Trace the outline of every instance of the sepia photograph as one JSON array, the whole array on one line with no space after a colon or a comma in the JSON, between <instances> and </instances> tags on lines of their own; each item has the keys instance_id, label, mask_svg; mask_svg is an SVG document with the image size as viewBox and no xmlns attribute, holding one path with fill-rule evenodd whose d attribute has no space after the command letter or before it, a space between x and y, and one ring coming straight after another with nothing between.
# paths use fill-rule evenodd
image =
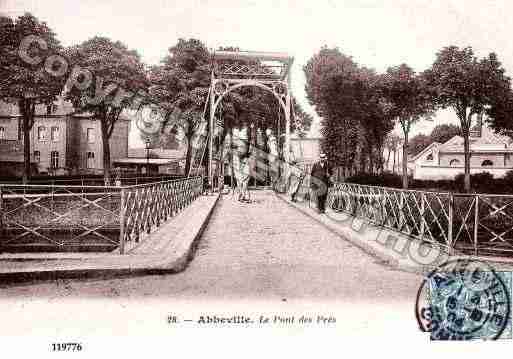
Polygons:
<instances>
[{"instance_id":1,"label":"sepia photograph","mask_svg":"<svg viewBox=\"0 0 513 359\"><path fill-rule=\"evenodd\" d=\"M512 350L513 194L513 4L505 0L258 0L124 0L0 0L0 315L0 343L5 355L52 357L59 355L88 357L157 355L242 357L381 356L423 358L506 354Z\"/></svg>"}]
</instances>

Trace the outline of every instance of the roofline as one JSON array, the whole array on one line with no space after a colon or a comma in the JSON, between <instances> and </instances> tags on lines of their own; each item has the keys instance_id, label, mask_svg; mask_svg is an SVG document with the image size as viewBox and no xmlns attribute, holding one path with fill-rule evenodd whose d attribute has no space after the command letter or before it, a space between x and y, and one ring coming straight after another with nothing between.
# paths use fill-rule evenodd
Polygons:
<instances>
[{"instance_id":1,"label":"roofline","mask_svg":"<svg viewBox=\"0 0 513 359\"><path fill-rule=\"evenodd\" d=\"M409 161L414 161L432 147L436 145L442 145L438 142L433 142L421 151L416 155L410 159L407 160Z\"/></svg>"}]
</instances>

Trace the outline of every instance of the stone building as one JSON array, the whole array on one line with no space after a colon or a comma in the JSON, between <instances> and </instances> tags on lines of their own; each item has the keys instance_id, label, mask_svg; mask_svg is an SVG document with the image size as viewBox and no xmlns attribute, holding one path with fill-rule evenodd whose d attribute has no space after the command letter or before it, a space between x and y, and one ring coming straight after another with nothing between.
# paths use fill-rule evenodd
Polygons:
<instances>
[{"instance_id":1,"label":"stone building","mask_svg":"<svg viewBox=\"0 0 513 359\"><path fill-rule=\"evenodd\" d=\"M30 133L30 156L33 174L51 174L55 175L72 174L103 174L103 160L102 139L100 122L89 114L75 114L71 104L61 99L51 106L37 105L35 122ZM0 171L3 176L8 175L18 176L22 174L23 164L23 133L20 129L21 117L17 104L0 103ZM109 141L112 162L119 158L126 158L128 153L128 136L130 121L122 116L115 126L114 131Z\"/></svg>"},{"instance_id":2,"label":"stone building","mask_svg":"<svg viewBox=\"0 0 513 359\"><path fill-rule=\"evenodd\" d=\"M489 172L495 177L503 177L507 171L513 170L513 142L511 138L497 134L479 121L471 132L470 139L470 169L471 173ZM408 159L408 167L415 179L452 179L460 173L464 173L464 139L460 136L455 136L443 144L435 142L431 144L415 156Z\"/></svg>"}]
</instances>

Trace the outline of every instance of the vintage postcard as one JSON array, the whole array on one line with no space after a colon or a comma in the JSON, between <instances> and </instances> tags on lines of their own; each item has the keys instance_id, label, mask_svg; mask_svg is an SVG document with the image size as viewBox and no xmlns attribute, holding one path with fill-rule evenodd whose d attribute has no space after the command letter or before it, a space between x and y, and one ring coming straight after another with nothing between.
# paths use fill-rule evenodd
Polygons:
<instances>
[{"instance_id":1,"label":"vintage postcard","mask_svg":"<svg viewBox=\"0 0 513 359\"><path fill-rule=\"evenodd\" d=\"M0 279L1 347L6 355L49 357L59 355L86 357L155 355L244 357L371 356L417 357L508 354L512 347L513 196L513 41L513 5L507 1L426 0L212 1L0 0Z\"/></svg>"}]
</instances>

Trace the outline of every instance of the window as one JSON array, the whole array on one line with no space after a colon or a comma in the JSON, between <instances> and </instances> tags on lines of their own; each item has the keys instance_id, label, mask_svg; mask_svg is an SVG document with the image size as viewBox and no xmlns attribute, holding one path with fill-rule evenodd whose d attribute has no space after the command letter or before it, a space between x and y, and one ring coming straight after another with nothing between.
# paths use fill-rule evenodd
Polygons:
<instances>
[{"instance_id":1,"label":"window","mask_svg":"<svg viewBox=\"0 0 513 359\"><path fill-rule=\"evenodd\" d=\"M5 129L4 127L0 127L0 139L5 139Z\"/></svg>"},{"instance_id":2,"label":"window","mask_svg":"<svg viewBox=\"0 0 513 359\"><path fill-rule=\"evenodd\" d=\"M57 151L52 151L50 155L50 167L54 169L59 168L59 152Z\"/></svg>"},{"instance_id":3,"label":"window","mask_svg":"<svg viewBox=\"0 0 513 359\"><path fill-rule=\"evenodd\" d=\"M483 166L493 166L493 162L490 160L484 160L481 165L481 166L485 167Z\"/></svg>"},{"instance_id":4,"label":"window","mask_svg":"<svg viewBox=\"0 0 513 359\"><path fill-rule=\"evenodd\" d=\"M86 164L86 168L91 169L95 168L94 153L95 152L87 152Z\"/></svg>"},{"instance_id":5,"label":"window","mask_svg":"<svg viewBox=\"0 0 513 359\"><path fill-rule=\"evenodd\" d=\"M456 159L452 159L449 163L450 166L459 166L461 162L459 161L461 160Z\"/></svg>"},{"instance_id":6,"label":"window","mask_svg":"<svg viewBox=\"0 0 513 359\"><path fill-rule=\"evenodd\" d=\"M430 153L426 158L427 161L433 161L433 153Z\"/></svg>"},{"instance_id":7,"label":"window","mask_svg":"<svg viewBox=\"0 0 513 359\"><path fill-rule=\"evenodd\" d=\"M55 141L59 141L59 128L55 126L53 127L51 127L51 140L55 142Z\"/></svg>"},{"instance_id":8,"label":"window","mask_svg":"<svg viewBox=\"0 0 513 359\"><path fill-rule=\"evenodd\" d=\"M38 138L39 141L43 141L46 140L46 128L43 126L39 126L37 130Z\"/></svg>"},{"instance_id":9,"label":"window","mask_svg":"<svg viewBox=\"0 0 513 359\"><path fill-rule=\"evenodd\" d=\"M40 151L34 151L34 161L37 163L41 162L40 161Z\"/></svg>"},{"instance_id":10,"label":"window","mask_svg":"<svg viewBox=\"0 0 513 359\"><path fill-rule=\"evenodd\" d=\"M87 128L87 142L90 143L94 143L95 141L95 137L94 128Z\"/></svg>"}]
</instances>

